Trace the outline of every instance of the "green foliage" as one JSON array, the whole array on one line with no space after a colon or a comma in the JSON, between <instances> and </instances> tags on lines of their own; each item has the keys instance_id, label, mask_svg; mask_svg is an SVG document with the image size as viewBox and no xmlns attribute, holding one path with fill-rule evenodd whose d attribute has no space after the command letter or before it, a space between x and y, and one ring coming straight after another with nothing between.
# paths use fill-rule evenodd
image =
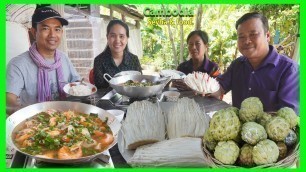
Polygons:
<instances>
[{"instance_id":1,"label":"green foliage","mask_svg":"<svg viewBox=\"0 0 306 172\"><path fill-rule=\"evenodd\" d=\"M237 37L236 33L235 24L236 20L245 13L247 12L249 6L227 5L204 5L203 8L203 23L202 28L208 33L209 37L209 58L220 66L221 69L225 70L228 65L229 65L231 61L237 57L237 47L236 43Z\"/></svg>"},{"instance_id":2,"label":"green foliage","mask_svg":"<svg viewBox=\"0 0 306 172\"><path fill-rule=\"evenodd\" d=\"M144 56L147 56L152 57L152 55L158 52L161 48L162 47L160 43L161 41L162 40L166 38L164 36L162 30L159 26L153 25L149 25L141 30L142 36L143 39L142 39L144 47L143 46Z\"/></svg>"},{"instance_id":3,"label":"green foliage","mask_svg":"<svg viewBox=\"0 0 306 172\"><path fill-rule=\"evenodd\" d=\"M222 70L226 70L226 69L230 62L239 56L239 52L237 49L237 36L235 26L235 22L244 14L251 11L259 11L268 17L272 41L277 29L280 33L280 40L281 44L284 49L280 52L288 55L292 55L295 44L296 37L295 35L299 33L299 5L283 5L285 4L273 5L268 4L262 5L213 5L203 4L202 7L203 11L201 29L207 31L209 38L209 58L218 64ZM149 25L148 20L166 20L166 17L145 17L141 24L142 30L141 30L143 46L143 52L144 56L141 60L141 64L150 66L154 66L154 70L169 69L176 69L178 64L176 64L174 59L167 25ZM194 30L198 5L190 5L184 4L182 7L194 8L193 25L183 25L184 45L183 57L185 61L189 59L188 52L186 44L186 40L189 33ZM178 24L170 25L170 28L174 38L174 42L176 49L175 55L177 59L180 57L180 29ZM177 9L177 5L167 4L164 8L173 9ZM138 10L142 10L146 5L137 5ZM161 5L155 5L154 8L158 9L162 9ZM188 17L184 17L181 19L186 20L191 19ZM176 21L179 17L171 17Z\"/></svg>"},{"instance_id":4,"label":"green foliage","mask_svg":"<svg viewBox=\"0 0 306 172\"><path fill-rule=\"evenodd\" d=\"M296 35L299 34L299 22L299 18L300 12L299 5L287 4L279 4L273 5L267 4L269 5L251 5L250 10L251 11L257 11L264 14L268 19L269 23L269 29L271 37L271 41L270 44L274 45L279 51L279 53L282 53L287 55L292 58L294 47L295 49L295 43L297 38ZM273 43L274 37L277 31L281 32L280 33L279 42Z\"/></svg>"},{"instance_id":5,"label":"green foliage","mask_svg":"<svg viewBox=\"0 0 306 172\"><path fill-rule=\"evenodd\" d=\"M172 47L168 33L167 25L149 25L147 21L158 20L166 20L166 17L145 17L141 24L142 28L141 33L142 34L143 50L144 57L140 59L142 65L147 66L152 66L153 64L155 70L168 69L176 69L178 64L175 64L173 57ZM179 25L171 25L170 28L174 37L174 43L177 51L176 55L177 59L180 55L180 38ZM188 34L195 25L184 25L184 42ZM165 5L165 8L172 9L177 9L177 5ZM188 57L188 52L186 48L184 50L184 57ZM161 5L155 5L155 9L162 9ZM140 5L137 9L142 9L147 5ZM184 5L184 7L194 7L197 5ZM183 17L183 21L189 19L188 17ZM171 17L176 21L179 17Z\"/></svg>"}]
</instances>

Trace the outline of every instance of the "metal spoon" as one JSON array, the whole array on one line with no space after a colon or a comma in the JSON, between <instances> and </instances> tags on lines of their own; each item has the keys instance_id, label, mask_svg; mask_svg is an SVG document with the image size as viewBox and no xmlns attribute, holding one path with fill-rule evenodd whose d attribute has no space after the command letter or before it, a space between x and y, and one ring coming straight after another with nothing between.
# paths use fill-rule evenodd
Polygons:
<instances>
[{"instance_id":1,"label":"metal spoon","mask_svg":"<svg viewBox=\"0 0 306 172\"><path fill-rule=\"evenodd\" d=\"M95 161L102 164L109 164L110 156L105 154L102 154L98 156L93 160Z\"/></svg>"},{"instance_id":2,"label":"metal spoon","mask_svg":"<svg viewBox=\"0 0 306 172\"><path fill-rule=\"evenodd\" d=\"M85 85L83 86L87 86L88 85L84 83L84 78L82 78L80 82L80 84Z\"/></svg>"}]
</instances>

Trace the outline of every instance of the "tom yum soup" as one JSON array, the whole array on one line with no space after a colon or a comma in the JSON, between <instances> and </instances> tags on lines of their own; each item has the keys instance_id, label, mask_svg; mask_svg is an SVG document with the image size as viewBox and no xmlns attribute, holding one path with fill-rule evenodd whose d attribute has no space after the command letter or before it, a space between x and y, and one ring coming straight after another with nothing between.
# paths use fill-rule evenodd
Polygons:
<instances>
[{"instance_id":1,"label":"tom yum soup","mask_svg":"<svg viewBox=\"0 0 306 172\"><path fill-rule=\"evenodd\" d=\"M44 158L61 159L75 159L99 153L103 151L113 142L114 138L111 130L107 123L107 117L105 121L103 121L99 118L97 114L87 114L70 111L63 111L49 110L37 114L18 125L14 130L12 137L15 144L19 149L19 150L34 156L39 156Z\"/></svg>"}]
</instances>

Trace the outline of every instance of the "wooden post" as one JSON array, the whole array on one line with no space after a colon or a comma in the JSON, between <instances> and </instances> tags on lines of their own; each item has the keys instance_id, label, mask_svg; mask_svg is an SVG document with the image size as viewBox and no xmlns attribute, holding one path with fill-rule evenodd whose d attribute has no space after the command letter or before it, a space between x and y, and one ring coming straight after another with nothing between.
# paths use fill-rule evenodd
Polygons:
<instances>
[{"instance_id":1,"label":"wooden post","mask_svg":"<svg viewBox=\"0 0 306 172\"><path fill-rule=\"evenodd\" d=\"M110 13L110 20L113 20L113 12L112 5L109 5Z\"/></svg>"},{"instance_id":2,"label":"wooden post","mask_svg":"<svg viewBox=\"0 0 306 172\"><path fill-rule=\"evenodd\" d=\"M90 15L96 17L100 17L100 9L99 5L91 4L90 5Z\"/></svg>"},{"instance_id":3,"label":"wooden post","mask_svg":"<svg viewBox=\"0 0 306 172\"><path fill-rule=\"evenodd\" d=\"M140 22L137 20L134 21L136 22L135 25L137 29L140 29Z\"/></svg>"},{"instance_id":4,"label":"wooden post","mask_svg":"<svg viewBox=\"0 0 306 172\"><path fill-rule=\"evenodd\" d=\"M122 21L125 22L126 22L126 18L124 14L121 14Z\"/></svg>"}]
</instances>

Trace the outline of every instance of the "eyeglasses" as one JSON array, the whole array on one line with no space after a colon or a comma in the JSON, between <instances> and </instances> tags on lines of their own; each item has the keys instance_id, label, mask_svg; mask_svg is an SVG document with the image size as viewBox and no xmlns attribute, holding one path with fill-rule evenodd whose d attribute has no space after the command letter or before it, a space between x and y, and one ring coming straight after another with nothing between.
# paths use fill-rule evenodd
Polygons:
<instances>
[{"instance_id":1,"label":"eyeglasses","mask_svg":"<svg viewBox=\"0 0 306 172\"><path fill-rule=\"evenodd\" d=\"M253 33L252 33L248 35L242 35L238 36L238 41L243 42L247 40L248 38L253 41L254 40L255 40L259 37L261 33L259 32L255 32Z\"/></svg>"}]
</instances>

